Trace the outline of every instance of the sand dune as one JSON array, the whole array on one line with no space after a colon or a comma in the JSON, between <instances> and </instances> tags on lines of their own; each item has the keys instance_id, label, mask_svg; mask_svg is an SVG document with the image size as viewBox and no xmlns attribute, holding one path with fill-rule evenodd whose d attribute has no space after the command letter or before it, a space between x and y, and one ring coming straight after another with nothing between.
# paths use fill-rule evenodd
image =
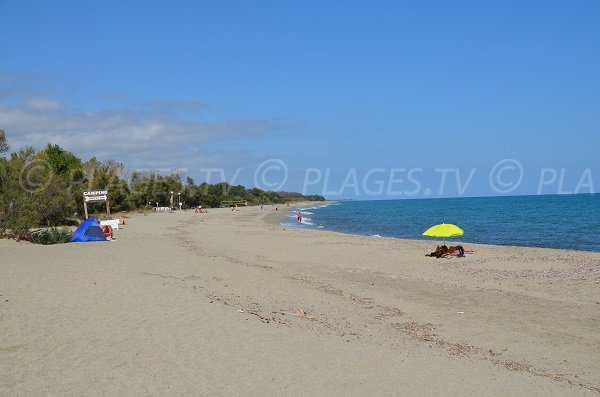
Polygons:
<instances>
[{"instance_id":1,"label":"sand dune","mask_svg":"<svg viewBox=\"0 0 600 397\"><path fill-rule=\"evenodd\" d=\"M239 211L211 210L207 215L181 212L132 216L113 242L43 246L0 240L0 396L58 395L355 396L459 396L466 395L589 396L600 395L600 253L464 244L478 251L474 257L448 260L424 257L434 245L430 242L351 236L334 233L285 229L267 218L280 216L251 207Z\"/></svg>"}]
</instances>

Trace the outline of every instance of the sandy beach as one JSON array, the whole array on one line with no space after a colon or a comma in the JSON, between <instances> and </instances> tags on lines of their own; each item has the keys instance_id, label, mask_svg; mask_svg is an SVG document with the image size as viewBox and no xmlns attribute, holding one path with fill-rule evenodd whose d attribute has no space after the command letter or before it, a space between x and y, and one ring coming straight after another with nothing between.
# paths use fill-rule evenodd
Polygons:
<instances>
[{"instance_id":1,"label":"sandy beach","mask_svg":"<svg viewBox=\"0 0 600 397\"><path fill-rule=\"evenodd\" d=\"M132 216L111 242L43 246L0 239L0 396L170 395L188 396L600 396L600 253L464 244L477 251L475 256L451 260L425 257L435 246L435 242L352 236L339 233L286 229L277 224L282 214L251 207L238 210L214 209L202 215L188 211Z\"/></svg>"}]
</instances>

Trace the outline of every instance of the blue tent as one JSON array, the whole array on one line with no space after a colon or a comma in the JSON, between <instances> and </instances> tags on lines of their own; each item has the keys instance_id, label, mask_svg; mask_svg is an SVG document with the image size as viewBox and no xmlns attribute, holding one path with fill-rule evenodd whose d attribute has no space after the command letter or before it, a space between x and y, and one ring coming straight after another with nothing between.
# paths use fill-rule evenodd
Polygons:
<instances>
[{"instance_id":1,"label":"blue tent","mask_svg":"<svg viewBox=\"0 0 600 397\"><path fill-rule=\"evenodd\" d=\"M89 218L81 223L74 233L70 241L71 242L81 242L102 241L106 241L108 240L105 235L98 222L95 218Z\"/></svg>"}]
</instances>

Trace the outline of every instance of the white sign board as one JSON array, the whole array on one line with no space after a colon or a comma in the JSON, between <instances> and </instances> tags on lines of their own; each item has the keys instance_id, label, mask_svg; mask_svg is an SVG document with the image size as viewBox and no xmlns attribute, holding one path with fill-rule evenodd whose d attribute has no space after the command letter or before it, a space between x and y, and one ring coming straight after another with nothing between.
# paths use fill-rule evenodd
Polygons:
<instances>
[{"instance_id":1,"label":"white sign board","mask_svg":"<svg viewBox=\"0 0 600 397\"><path fill-rule=\"evenodd\" d=\"M106 201L108 192L107 190L100 190L96 191L86 191L83 193L85 202L87 202Z\"/></svg>"},{"instance_id":2,"label":"white sign board","mask_svg":"<svg viewBox=\"0 0 600 397\"><path fill-rule=\"evenodd\" d=\"M84 205L85 217L88 218L88 214L87 203L91 202L95 202L104 201L106 204L106 210L108 215L110 215L110 210L108 196L108 190L97 190L95 191L83 191Z\"/></svg>"},{"instance_id":3,"label":"white sign board","mask_svg":"<svg viewBox=\"0 0 600 397\"><path fill-rule=\"evenodd\" d=\"M106 201L107 197L108 196L84 196L85 203L86 202L91 202L102 201Z\"/></svg>"},{"instance_id":4,"label":"white sign board","mask_svg":"<svg viewBox=\"0 0 600 397\"><path fill-rule=\"evenodd\" d=\"M119 227L119 225L120 219L113 219L111 220L104 220L100 221L100 226L109 225L111 226L113 230L117 230Z\"/></svg>"}]
</instances>

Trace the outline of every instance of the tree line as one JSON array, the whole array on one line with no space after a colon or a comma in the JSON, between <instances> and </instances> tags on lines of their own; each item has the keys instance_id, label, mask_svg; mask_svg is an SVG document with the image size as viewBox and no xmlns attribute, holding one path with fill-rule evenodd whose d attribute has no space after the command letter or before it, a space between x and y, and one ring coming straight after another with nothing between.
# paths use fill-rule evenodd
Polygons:
<instances>
[{"instance_id":1,"label":"tree line","mask_svg":"<svg viewBox=\"0 0 600 397\"><path fill-rule=\"evenodd\" d=\"M299 200L318 201L324 200L323 196L315 195L308 196L293 192L276 192L230 184L223 182L215 184L202 183L198 185L188 176L184 182L181 174L162 175L158 172L135 172L127 173L123 164L112 160L100 161L94 157L85 162L72 153L54 144L48 144L43 150L37 151L30 147L25 147L6 156L1 156L10 150L5 132L0 129L0 229L25 230L32 228L72 224L83 218L83 190L107 190L110 206L112 211L128 211L151 207L155 205L169 206L172 191L176 208L181 199L183 209L200 205L207 207L218 207L222 201L245 200L250 204L277 204ZM101 213L104 207L100 204L88 204L92 213L96 210Z\"/></svg>"}]
</instances>

